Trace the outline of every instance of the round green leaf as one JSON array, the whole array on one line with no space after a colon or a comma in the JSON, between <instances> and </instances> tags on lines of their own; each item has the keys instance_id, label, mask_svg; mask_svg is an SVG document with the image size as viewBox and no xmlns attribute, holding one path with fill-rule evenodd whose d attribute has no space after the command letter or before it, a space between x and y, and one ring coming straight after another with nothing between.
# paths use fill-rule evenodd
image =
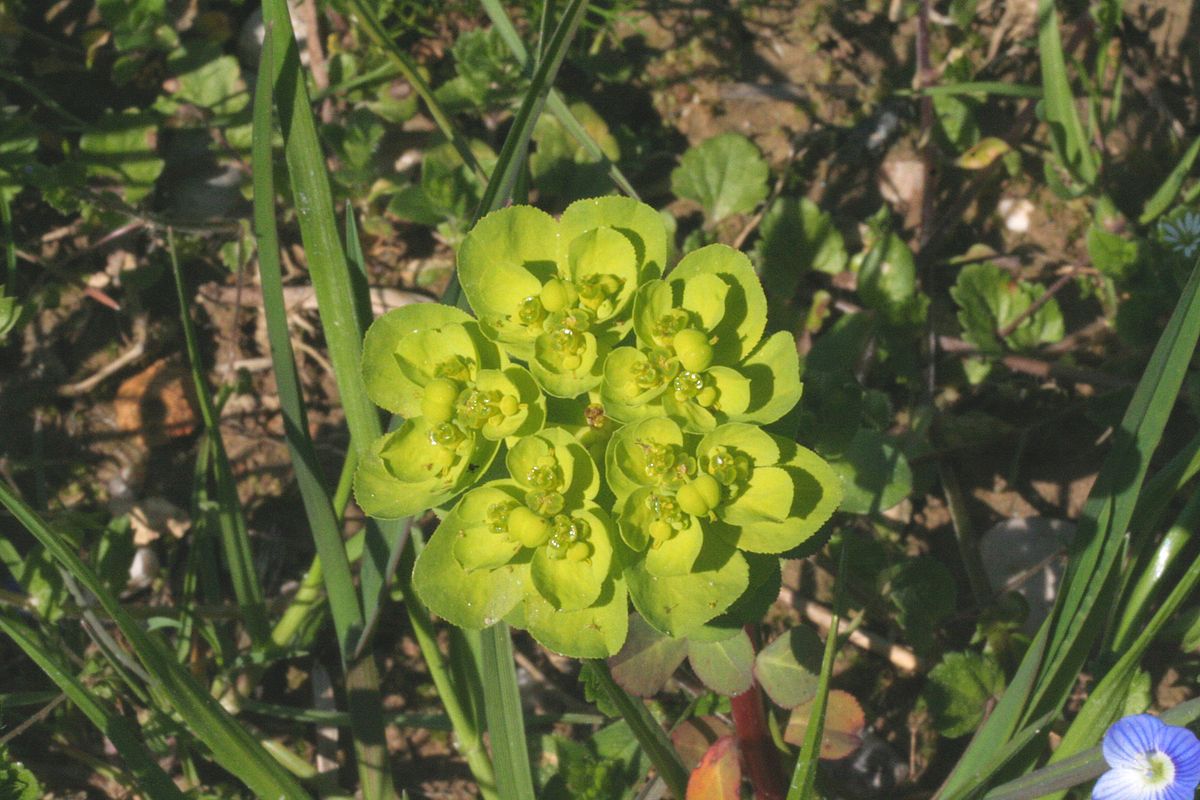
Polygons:
<instances>
[{"instance_id":1,"label":"round green leaf","mask_svg":"<svg viewBox=\"0 0 1200 800\"><path fill-rule=\"evenodd\" d=\"M605 413L618 421L633 422L652 416L662 416L665 412L660 402L655 402L664 392L670 384L669 378L665 376L658 382L643 390L635 381L638 373L649 369L651 362L646 353L633 347L620 347L610 353L604 363L604 374L600 390Z\"/></svg>"},{"instance_id":2,"label":"round green leaf","mask_svg":"<svg viewBox=\"0 0 1200 800\"><path fill-rule=\"evenodd\" d=\"M781 707L792 708L812 698L817 690L823 653L823 645L815 631L806 626L799 626L790 629L761 650L756 659L754 669L756 678L772 700Z\"/></svg>"},{"instance_id":3,"label":"round green leaf","mask_svg":"<svg viewBox=\"0 0 1200 800\"><path fill-rule=\"evenodd\" d=\"M600 595L602 585L608 577L613 560L613 538L616 534L615 526L607 514L594 505L591 509L573 512L572 516L580 519L588 525L589 531L586 543L591 549L590 557L578 561L567 558L551 558L549 546L537 547L531 563L532 588L555 608L570 611L583 609L592 605Z\"/></svg>"},{"instance_id":4,"label":"round green leaf","mask_svg":"<svg viewBox=\"0 0 1200 800\"><path fill-rule=\"evenodd\" d=\"M671 172L671 186L676 195L693 200L700 204L709 220L715 223L734 213L748 213L767 197L768 166L757 147L743 135L730 132L713 137L688 150L681 159L680 166Z\"/></svg>"},{"instance_id":5,"label":"round green leaf","mask_svg":"<svg viewBox=\"0 0 1200 800\"><path fill-rule=\"evenodd\" d=\"M515 356L528 359L534 335L515 318L520 304L528 298L538 296L543 282L558 274L560 261L558 224L550 215L529 206L513 206L497 210L480 219L464 240L458 254L458 273L464 293L490 335L509 346Z\"/></svg>"},{"instance_id":6,"label":"round green leaf","mask_svg":"<svg viewBox=\"0 0 1200 800\"><path fill-rule=\"evenodd\" d=\"M598 227L569 240L567 247L568 276L581 290L589 281L606 279L615 283L613 287L616 291L606 295L599 305L589 305L587 298L581 296L580 303L595 313L597 322L602 323L625 311L631 302L637 287L638 266L636 253L628 238L612 228Z\"/></svg>"},{"instance_id":7,"label":"round green leaf","mask_svg":"<svg viewBox=\"0 0 1200 800\"><path fill-rule=\"evenodd\" d=\"M606 658L619 651L626 638L628 622L628 608L626 582L620 575L615 575L605 582L596 601L589 608L573 611L556 609L546 600L535 594L527 595L523 604L519 607L523 613L519 622L510 619L511 623L527 629L534 638L550 650L565 656L576 658Z\"/></svg>"},{"instance_id":8,"label":"round green leaf","mask_svg":"<svg viewBox=\"0 0 1200 800\"><path fill-rule=\"evenodd\" d=\"M717 339L713 344L715 363L728 365L739 362L758 345L765 328L767 310L765 293L749 259L746 255L726 245L714 244L695 250L683 258L668 277L674 296L680 299L682 306L705 320L705 330ZM716 276L726 286L723 290L707 276Z\"/></svg>"},{"instance_id":9,"label":"round green leaf","mask_svg":"<svg viewBox=\"0 0 1200 800\"><path fill-rule=\"evenodd\" d=\"M799 360L794 338L789 332L780 331L766 339L743 363L738 366L738 370L749 381L749 398L745 409L737 414L726 412L735 420L765 424L774 422L789 412L800 399L802 392L799 368Z\"/></svg>"},{"instance_id":10,"label":"round green leaf","mask_svg":"<svg viewBox=\"0 0 1200 800\"><path fill-rule=\"evenodd\" d=\"M368 329L363 343L362 370L367 393L375 404L407 418L421 415L420 400L424 384L414 382L402 370L396 357L397 345L405 337L424 330L439 328L447 324L473 322L471 317L459 309L433 303L415 303L390 311L376 319Z\"/></svg>"},{"instance_id":11,"label":"round green leaf","mask_svg":"<svg viewBox=\"0 0 1200 800\"><path fill-rule=\"evenodd\" d=\"M795 486L792 475L780 467L755 467L744 490L733 499L719 506L717 513L722 520L734 526L750 525L761 522L781 522L788 518L792 503Z\"/></svg>"},{"instance_id":12,"label":"round green leaf","mask_svg":"<svg viewBox=\"0 0 1200 800\"><path fill-rule=\"evenodd\" d=\"M678 531L669 539L658 544L651 542L645 556L645 570L653 576L666 577L685 575L691 571L701 551L705 537L702 525L695 517L689 517L691 524L686 529Z\"/></svg>"},{"instance_id":13,"label":"round green leaf","mask_svg":"<svg viewBox=\"0 0 1200 800\"><path fill-rule=\"evenodd\" d=\"M472 484L484 473L496 454L499 445L479 437L469 441L462 451L452 456L447 456L440 447L430 443L428 427L420 417L406 421L398 430L385 435L375 442L356 468L354 488L356 501L367 515L383 519L403 518L441 506Z\"/></svg>"},{"instance_id":14,"label":"round green leaf","mask_svg":"<svg viewBox=\"0 0 1200 800\"><path fill-rule=\"evenodd\" d=\"M723 612L746 590L748 583L748 564L738 551L711 537L706 542L690 574L672 577L655 576L646 569L644 561L637 561L626 568L625 575L633 604L650 625L662 632L675 637L686 637L694 630Z\"/></svg>"},{"instance_id":15,"label":"round green leaf","mask_svg":"<svg viewBox=\"0 0 1200 800\"><path fill-rule=\"evenodd\" d=\"M665 418L649 418L620 428L609 442L606 451L606 478L610 487L618 499L622 499L643 486L655 486L655 480L648 475L645 446L653 444L683 446L684 436L677 423Z\"/></svg>"},{"instance_id":16,"label":"round green leaf","mask_svg":"<svg viewBox=\"0 0 1200 800\"><path fill-rule=\"evenodd\" d=\"M854 514L878 513L899 503L911 491L912 475L907 460L899 449L882 433L864 428L858 431L840 456L830 461L830 465L841 477L843 491L842 510Z\"/></svg>"},{"instance_id":17,"label":"round green leaf","mask_svg":"<svg viewBox=\"0 0 1200 800\"><path fill-rule=\"evenodd\" d=\"M567 207L559 220L562 239L569 242L584 232L602 226L607 226L617 230L629 240L636 253L638 284L663 275L669 256L669 238L661 216L651 207L632 198L615 196L578 200Z\"/></svg>"},{"instance_id":18,"label":"round green leaf","mask_svg":"<svg viewBox=\"0 0 1200 800\"><path fill-rule=\"evenodd\" d=\"M553 459L553 468L558 470L560 479L551 490L563 494L570 508L580 508L586 500L592 500L600 489L600 480L598 471L586 449L572 436L561 427L548 427L533 435L521 439L507 452L506 465L512 478L526 490L539 489L536 478L540 471L548 468L547 459Z\"/></svg>"},{"instance_id":19,"label":"round green leaf","mask_svg":"<svg viewBox=\"0 0 1200 800\"><path fill-rule=\"evenodd\" d=\"M533 359L530 363L530 369L546 393L557 397L574 398L599 386L603 376L604 362L608 347L588 330L579 334L584 346L577 356L581 362L576 366L568 368L562 364L562 355L554 350L552 343L554 335L553 331L538 335L533 344Z\"/></svg>"},{"instance_id":20,"label":"round green leaf","mask_svg":"<svg viewBox=\"0 0 1200 800\"><path fill-rule=\"evenodd\" d=\"M491 531L486 516L486 510L490 505L511 502L520 502L521 494L511 482L495 482L469 491L456 508L457 518L460 524L453 541L453 555L466 572L495 569L513 561L522 548L520 543L512 540L509 536Z\"/></svg>"},{"instance_id":21,"label":"round green leaf","mask_svg":"<svg viewBox=\"0 0 1200 800\"><path fill-rule=\"evenodd\" d=\"M416 560L413 576L413 586L422 601L432 612L460 627L478 629L490 626L510 612L526 596L529 568L527 564L511 563L493 570L480 569L469 571L463 568L454 554L454 542L465 526L453 510L439 526Z\"/></svg>"},{"instance_id":22,"label":"round green leaf","mask_svg":"<svg viewBox=\"0 0 1200 800\"><path fill-rule=\"evenodd\" d=\"M659 692L674 673L688 653L689 645L686 640L669 637L656 630L637 614L630 614L628 636L622 648L609 661L613 679L629 693L641 697L649 697Z\"/></svg>"},{"instance_id":23,"label":"round green leaf","mask_svg":"<svg viewBox=\"0 0 1200 800\"><path fill-rule=\"evenodd\" d=\"M732 696L749 690L752 684L755 653L749 637L743 629L732 637L719 641L688 640L688 658L692 668L707 687L721 694Z\"/></svg>"},{"instance_id":24,"label":"round green leaf","mask_svg":"<svg viewBox=\"0 0 1200 800\"><path fill-rule=\"evenodd\" d=\"M481 392L498 392L503 396L515 398L518 405L516 412L509 416L495 416L490 418L479 431L486 438L492 440L528 436L540 430L544 424L546 415L545 399L532 375L522 367L513 365L503 370L484 370L477 375L475 385Z\"/></svg>"}]
</instances>

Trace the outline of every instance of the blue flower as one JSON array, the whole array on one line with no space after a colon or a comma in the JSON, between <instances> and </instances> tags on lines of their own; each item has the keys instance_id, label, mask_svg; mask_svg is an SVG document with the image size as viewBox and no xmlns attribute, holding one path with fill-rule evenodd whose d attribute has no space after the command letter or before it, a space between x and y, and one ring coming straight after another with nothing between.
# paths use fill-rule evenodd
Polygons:
<instances>
[{"instance_id":1,"label":"blue flower","mask_svg":"<svg viewBox=\"0 0 1200 800\"><path fill-rule=\"evenodd\" d=\"M1169 725L1147 713L1124 718L1113 724L1105 734L1102 745L1103 755L1110 768L1097 782L1092 793L1093 800L1193 800L1197 786L1200 782L1200 740L1189 729Z\"/></svg>"}]
</instances>

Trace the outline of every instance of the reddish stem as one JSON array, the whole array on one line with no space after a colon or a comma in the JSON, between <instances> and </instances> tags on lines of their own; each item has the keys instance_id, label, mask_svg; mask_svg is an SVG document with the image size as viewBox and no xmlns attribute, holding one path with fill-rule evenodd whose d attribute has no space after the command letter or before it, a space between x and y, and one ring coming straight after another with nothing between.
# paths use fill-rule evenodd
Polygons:
<instances>
[{"instance_id":1,"label":"reddish stem","mask_svg":"<svg viewBox=\"0 0 1200 800\"><path fill-rule=\"evenodd\" d=\"M785 800L786 790L781 760L767 726L763 694L758 684L755 680L748 690L731 698L732 714L744 767L752 786L756 800ZM751 625L747 625L746 629L757 649L757 636Z\"/></svg>"}]
</instances>

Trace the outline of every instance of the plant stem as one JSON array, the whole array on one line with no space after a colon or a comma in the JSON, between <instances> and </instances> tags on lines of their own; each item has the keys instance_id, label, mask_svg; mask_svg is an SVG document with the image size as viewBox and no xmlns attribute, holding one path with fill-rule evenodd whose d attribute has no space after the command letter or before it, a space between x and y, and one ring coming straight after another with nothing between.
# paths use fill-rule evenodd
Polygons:
<instances>
[{"instance_id":1,"label":"plant stem","mask_svg":"<svg viewBox=\"0 0 1200 800\"><path fill-rule=\"evenodd\" d=\"M756 679L748 690L731 698L732 714L744 765L754 791L755 800L783 800L786 793L781 762L768 728L762 691ZM745 628L757 650L757 632L752 624L747 624Z\"/></svg>"}]
</instances>

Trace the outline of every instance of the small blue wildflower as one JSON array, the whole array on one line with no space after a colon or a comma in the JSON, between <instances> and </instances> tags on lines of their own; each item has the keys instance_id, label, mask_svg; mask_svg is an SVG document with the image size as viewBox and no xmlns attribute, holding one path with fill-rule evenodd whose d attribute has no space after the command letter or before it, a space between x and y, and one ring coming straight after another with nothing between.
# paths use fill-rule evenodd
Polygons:
<instances>
[{"instance_id":1,"label":"small blue wildflower","mask_svg":"<svg viewBox=\"0 0 1200 800\"><path fill-rule=\"evenodd\" d=\"M1161 241L1187 258L1191 258L1200 244L1200 213L1188 211L1180 214L1175 214L1160 221L1159 230Z\"/></svg>"},{"instance_id":2,"label":"small blue wildflower","mask_svg":"<svg viewBox=\"0 0 1200 800\"><path fill-rule=\"evenodd\" d=\"M1102 745L1103 755L1110 768L1097 782L1092 793L1093 800L1193 800L1197 786L1200 782L1200 740L1187 728L1169 725L1146 713L1123 718L1112 725L1105 734Z\"/></svg>"}]
</instances>

